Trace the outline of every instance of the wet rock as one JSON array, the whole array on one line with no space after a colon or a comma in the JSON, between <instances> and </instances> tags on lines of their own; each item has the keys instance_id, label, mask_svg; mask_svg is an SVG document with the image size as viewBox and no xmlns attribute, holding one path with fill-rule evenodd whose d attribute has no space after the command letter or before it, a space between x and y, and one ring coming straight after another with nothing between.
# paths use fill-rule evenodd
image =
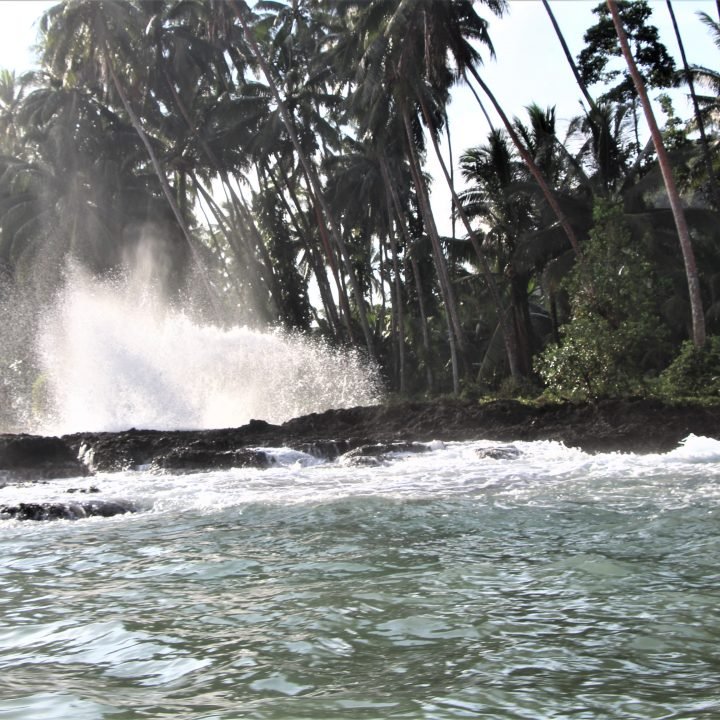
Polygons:
<instances>
[{"instance_id":1,"label":"wet rock","mask_svg":"<svg viewBox=\"0 0 720 720\"><path fill-rule=\"evenodd\" d=\"M664 452L670 450L691 433L720 439L720 405L672 405L649 399L610 400L593 403L562 403L528 404L515 401L482 402L444 398L436 401L416 402L332 410L293 419L279 426L256 420L240 428L198 431L131 430L117 433L80 433L62 438L76 456L83 449L97 471L125 470L151 466L174 471L187 471L231 467L243 464L242 451L248 448L285 446L332 460L364 445L393 446L397 450L397 443L479 440L508 444L519 441L554 440L591 452L623 451L634 452ZM356 457L374 457L360 453ZM254 466L264 466L253 459Z\"/></svg>"},{"instance_id":2,"label":"wet rock","mask_svg":"<svg viewBox=\"0 0 720 720\"><path fill-rule=\"evenodd\" d=\"M522 453L517 447L510 445L504 446L496 446L477 449L476 454L481 458L487 458L497 460L511 460L516 459L522 455Z\"/></svg>"},{"instance_id":3,"label":"wet rock","mask_svg":"<svg viewBox=\"0 0 720 720\"><path fill-rule=\"evenodd\" d=\"M196 472L206 470L220 470L245 467L264 468L271 464L270 459L265 452L248 449L242 449L218 452L210 448L181 447L172 450L154 459L151 464L151 469L174 472Z\"/></svg>"},{"instance_id":4,"label":"wet rock","mask_svg":"<svg viewBox=\"0 0 720 720\"><path fill-rule=\"evenodd\" d=\"M100 492L99 487L91 486L87 488L70 488L66 490L67 493L71 493L91 494Z\"/></svg>"},{"instance_id":5,"label":"wet rock","mask_svg":"<svg viewBox=\"0 0 720 720\"><path fill-rule=\"evenodd\" d=\"M292 445L293 449L323 460L334 460L345 453L350 449L350 443L346 440L319 440L317 441L296 443Z\"/></svg>"},{"instance_id":6,"label":"wet rock","mask_svg":"<svg viewBox=\"0 0 720 720\"><path fill-rule=\"evenodd\" d=\"M411 442L394 442L392 443L383 443L363 444L343 454L341 460L343 464L359 466L367 466L378 465L387 460L389 455L393 453L417 453L426 452L430 449L422 444Z\"/></svg>"},{"instance_id":7,"label":"wet rock","mask_svg":"<svg viewBox=\"0 0 720 720\"><path fill-rule=\"evenodd\" d=\"M89 474L87 466L79 460L71 447L61 439L54 437L44 437L24 435L0 435L0 482L34 481L50 479L85 476Z\"/></svg>"},{"instance_id":8,"label":"wet rock","mask_svg":"<svg viewBox=\"0 0 720 720\"><path fill-rule=\"evenodd\" d=\"M5 519L43 521L64 519L71 520L98 516L108 518L116 515L135 512L136 508L132 503L121 501L103 501L100 500L76 503L53 502L33 503L19 503L15 505L6 505L0 506L0 518Z\"/></svg>"}]
</instances>

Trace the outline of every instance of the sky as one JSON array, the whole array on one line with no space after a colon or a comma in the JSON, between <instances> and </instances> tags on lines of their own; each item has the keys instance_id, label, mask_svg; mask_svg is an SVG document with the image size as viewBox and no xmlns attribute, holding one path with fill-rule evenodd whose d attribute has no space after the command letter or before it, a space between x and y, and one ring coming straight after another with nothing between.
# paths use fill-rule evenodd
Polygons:
<instances>
[{"instance_id":1,"label":"sky","mask_svg":"<svg viewBox=\"0 0 720 720\"><path fill-rule=\"evenodd\" d=\"M483 77L509 115L523 117L526 105L535 102L544 107L554 104L560 128L564 127L571 118L580 113L580 92L540 0L510 0L508 14L499 19L486 14L496 55L495 60L485 55ZM0 0L0 67L21 72L33 66L32 48L37 38L37 20L44 11L56 3L36 0ZM704 25L698 20L697 13L703 11L718 20L716 0L672 0L690 63L718 67L720 55ZM456 153L485 142L489 129L474 98L466 88L456 88L449 112L454 149ZM550 0L552 8L574 57L582 50L584 31L594 23L593 9L598 0ZM449 233L450 200L437 163L429 153L428 171L435 177L433 200L441 232ZM661 38L679 65L680 59L665 0L649 0L653 11L653 23L659 28ZM675 109L682 118L690 115L690 109L682 90L674 94Z\"/></svg>"}]
</instances>

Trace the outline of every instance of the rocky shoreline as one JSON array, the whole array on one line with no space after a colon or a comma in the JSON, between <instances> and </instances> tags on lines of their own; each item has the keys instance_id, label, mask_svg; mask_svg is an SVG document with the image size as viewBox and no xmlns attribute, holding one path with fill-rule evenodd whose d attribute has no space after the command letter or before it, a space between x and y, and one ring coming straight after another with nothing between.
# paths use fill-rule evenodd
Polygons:
<instances>
[{"instance_id":1,"label":"rocky shoreline","mask_svg":"<svg viewBox=\"0 0 720 720\"><path fill-rule=\"evenodd\" d=\"M673 448L691 433L720 439L720 406L668 405L656 400L615 400L589 404L561 404L529 405L514 401L481 402L447 399L430 402L413 402L336 410L300 417L278 426L256 420L238 428L194 431L130 430L119 432L84 432L53 439L27 435L0 435L0 482L33 481L143 468L177 473L247 466L264 467L269 461L260 448L285 446L330 459L349 452L367 456L411 442L475 440L481 439L502 442L537 440L554 440L591 452L665 452Z\"/></svg>"}]
</instances>

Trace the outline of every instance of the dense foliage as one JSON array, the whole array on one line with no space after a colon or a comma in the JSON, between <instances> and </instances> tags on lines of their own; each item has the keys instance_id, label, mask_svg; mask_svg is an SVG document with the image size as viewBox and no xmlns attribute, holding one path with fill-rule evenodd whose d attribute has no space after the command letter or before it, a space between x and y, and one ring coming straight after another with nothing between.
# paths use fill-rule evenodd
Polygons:
<instances>
[{"instance_id":1,"label":"dense foliage","mask_svg":"<svg viewBox=\"0 0 720 720\"><path fill-rule=\"evenodd\" d=\"M68 262L99 275L116 272L148 251L156 258L154 279L171 295L188 296L214 322L279 326L362 348L381 365L389 391L408 394L541 388L556 396L589 398L663 388L663 392L703 393L717 352L716 338L704 350L692 344L690 278L653 145L644 145L638 95L626 67L607 64L619 51L610 15L602 3L574 69L589 104L561 139L552 109L530 104L526 118L507 118L482 78L482 61L493 53L488 19L499 20L507 9L506 0L259 0L66 0L42 18L41 71L21 77L0 73L0 312L6 322L18 300L40 308L63 282ZM695 67L682 76L702 87L698 116L684 123L670 111L666 137L695 252L707 333L719 333L720 224L713 201L718 154L717 131L718 73ZM467 186L456 193L453 172L438 143L448 127L447 105L455 83L471 84L501 119L502 129L489 128L486 142L465 150L459 166ZM646 1L617 2L646 85L657 89L681 81L655 28ZM454 199L457 237L440 236L430 201L426 158L437 154ZM0 357L4 379L24 361L7 346ZM694 135L698 120L704 123L703 144ZM706 15L708 30L718 34L718 25Z\"/></svg>"}]
</instances>

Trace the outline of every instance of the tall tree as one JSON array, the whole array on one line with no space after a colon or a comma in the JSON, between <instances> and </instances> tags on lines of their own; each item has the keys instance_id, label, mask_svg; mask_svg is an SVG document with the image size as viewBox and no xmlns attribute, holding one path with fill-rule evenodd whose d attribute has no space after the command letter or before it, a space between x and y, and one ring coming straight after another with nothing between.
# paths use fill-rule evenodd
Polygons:
<instances>
[{"instance_id":1,"label":"tall tree","mask_svg":"<svg viewBox=\"0 0 720 720\"><path fill-rule=\"evenodd\" d=\"M644 82L635 62L624 28L616 0L606 0L621 49L644 111L658 159L676 226L686 271L692 319L692 339L697 348L704 346L706 337L705 321L699 280L694 252L680 196L676 186L669 158L646 91Z\"/></svg>"},{"instance_id":2,"label":"tall tree","mask_svg":"<svg viewBox=\"0 0 720 720\"><path fill-rule=\"evenodd\" d=\"M596 24L589 28L584 35L585 46L578 57L578 64L583 82L589 85L599 83L608 88L598 99L632 104L635 122L636 153L640 152L641 148L637 109L638 94L630 73L614 64L614 59L621 60L621 52L617 42L612 20L606 6L602 2L592 11L598 18ZM675 64L665 45L660 40L659 31L650 21L652 10L646 0L618 0L617 4L639 72L648 86L659 88L669 88L674 82Z\"/></svg>"},{"instance_id":3,"label":"tall tree","mask_svg":"<svg viewBox=\"0 0 720 720\"><path fill-rule=\"evenodd\" d=\"M369 324L364 298L352 265L350 254L330 208L325 198L316 169L303 150L292 118L274 78L273 73L259 45L249 18L250 12L246 3L239 0L231 0L232 8L242 29L250 53L260 69L271 91L285 127L308 179L315 200L322 209L332 234L339 248L358 309L358 317L365 339L366 347L371 358L375 358L374 341Z\"/></svg>"},{"instance_id":4,"label":"tall tree","mask_svg":"<svg viewBox=\"0 0 720 720\"><path fill-rule=\"evenodd\" d=\"M715 209L720 211L720 193L714 171L708 139L705 130L705 124L701 113L692 75L687 59L684 45L671 0L665 0L668 9L682 59L684 79L690 92L695 119L700 136L700 143L708 179L708 184Z\"/></svg>"}]
</instances>

